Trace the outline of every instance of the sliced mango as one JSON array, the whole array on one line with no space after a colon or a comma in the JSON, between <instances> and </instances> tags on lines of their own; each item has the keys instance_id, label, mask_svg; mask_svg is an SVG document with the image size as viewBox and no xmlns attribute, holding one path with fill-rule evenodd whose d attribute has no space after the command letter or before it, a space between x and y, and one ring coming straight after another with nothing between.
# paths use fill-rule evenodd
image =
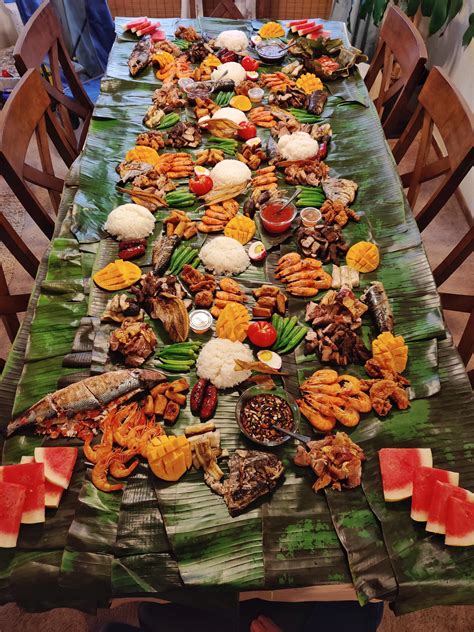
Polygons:
<instances>
[{"instance_id":1,"label":"sliced mango","mask_svg":"<svg viewBox=\"0 0 474 632\"><path fill-rule=\"evenodd\" d=\"M124 289L132 285L138 281L141 275L141 270L137 265L130 262L117 259L100 270L93 275L93 279L96 284L103 289L110 291L114 291Z\"/></svg>"},{"instance_id":2,"label":"sliced mango","mask_svg":"<svg viewBox=\"0 0 474 632\"><path fill-rule=\"evenodd\" d=\"M184 435L174 436L169 436L164 435L153 438L148 445L147 456L150 467L155 475L163 480L170 481L177 481L192 466L192 458L191 447L188 440Z\"/></svg>"}]
</instances>

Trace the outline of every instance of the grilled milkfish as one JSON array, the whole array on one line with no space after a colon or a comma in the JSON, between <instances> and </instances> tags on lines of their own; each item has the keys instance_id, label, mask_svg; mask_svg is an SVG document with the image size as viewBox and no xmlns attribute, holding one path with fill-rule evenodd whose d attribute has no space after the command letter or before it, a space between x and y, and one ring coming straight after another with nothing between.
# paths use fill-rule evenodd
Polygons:
<instances>
[{"instance_id":1,"label":"grilled milkfish","mask_svg":"<svg viewBox=\"0 0 474 632\"><path fill-rule=\"evenodd\" d=\"M149 36L145 36L134 47L128 61L129 70L132 77L134 77L147 67L150 61L151 55L151 40Z\"/></svg>"},{"instance_id":2,"label":"grilled milkfish","mask_svg":"<svg viewBox=\"0 0 474 632\"><path fill-rule=\"evenodd\" d=\"M167 269L174 250L180 241L180 237L176 235L169 236L165 235L154 243L152 254L153 273L158 276L162 275Z\"/></svg>"},{"instance_id":3,"label":"grilled milkfish","mask_svg":"<svg viewBox=\"0 0 474 632\"><path fill-rule=\"evenodd\" d=\"M90 419L94 419L111 403L119 398L130 397L141 391L152 388L159 383L166 380L166 376L158 371L142 369L117 370L86 378L46 396L8 424L6 432L8 436L27 425L34 424L38 427L56 425L72 422L67 436L75 436L74 421L75 416L80 417L81 422L87 421L87 413L91 411Z\"/></svg>"}]
</instances>

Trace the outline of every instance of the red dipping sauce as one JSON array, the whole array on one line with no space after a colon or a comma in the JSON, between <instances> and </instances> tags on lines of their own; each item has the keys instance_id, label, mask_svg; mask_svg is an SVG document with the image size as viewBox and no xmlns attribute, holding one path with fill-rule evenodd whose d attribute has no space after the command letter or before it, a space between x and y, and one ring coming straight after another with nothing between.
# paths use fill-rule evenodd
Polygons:
<instances>
[{"instance_id":1,"label":"red dipping sauce","mask_svg":"<svg viewBox=\"0 0 474 632\"><path fill-rule=\"evenodd\" d=\"M286 204L285 200L274 202L263 207L260 212L260 215L264 229L270 233L282 233L289 229L296 216L296 207L292 204L288 205L281 213L280 210Z\"/></svg>"}]
</instances>

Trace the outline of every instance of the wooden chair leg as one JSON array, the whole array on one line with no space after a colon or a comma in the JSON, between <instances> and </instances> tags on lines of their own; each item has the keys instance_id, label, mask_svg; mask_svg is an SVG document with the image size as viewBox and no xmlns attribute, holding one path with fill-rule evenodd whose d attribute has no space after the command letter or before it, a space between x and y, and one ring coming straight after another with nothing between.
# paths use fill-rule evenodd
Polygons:
<instances>
[{"instance_id":1,"label":"wooden chair leg","mask_svg":"<svg viewBox=\"0 0 474 632\"><path fill-rule=\"evenodd\" d=\"M468 322L465 329L458 346L458 350L461 357L465 366L469 363L471 357L474 352L474 309L470 314Z\"/></svg>"},{"instance_id":2,"label":"wooden chair leg","mask_svg":"<svg viewBox=\"0 0 474 632\"><path fill-rule=\"evenodd\" d=\"M5 244L8 250L13 254L15 258L30 275L35 279L39 265L39 261L30 249L26 245L10 224L1 211L0 213L0 242Z\"/></svg>"},{"instance_id":3,"label":"wooden chair leg","mask_svg":"<svg viewBox=\"0 0 474 632\"><path fill-rule=\"evenodd\" d=\"M15 339L20 325L19 320L16 314L9 314L1 315L0 313L7 335L11 342ZM10 296L10 295L3 269L0 264L0 298Z\"/></svg>"},{"instance_id":4,"label":"wooden chair leg","mask_svg":"<svg viewBox=\"0 0 474 632\"><path fill-rule=\"evenodd\" d=\"M474 295L464 295L440 292L440 296L442 307L444 310L461 312L466 313L471 313L474 309Z\"/></svg>"},{"instance_id":5,"label":"wooden chair leg","mask_svg":"<svg viewBox=\"0 0 474 632\"><path fill-rule=\"evenodd\" d=\"M474 250L474 227L471 227L467 234L464 237L442 262L436 267L433 273L437 288L452 275L457 269Z\"/></svg>"}]
</instances>

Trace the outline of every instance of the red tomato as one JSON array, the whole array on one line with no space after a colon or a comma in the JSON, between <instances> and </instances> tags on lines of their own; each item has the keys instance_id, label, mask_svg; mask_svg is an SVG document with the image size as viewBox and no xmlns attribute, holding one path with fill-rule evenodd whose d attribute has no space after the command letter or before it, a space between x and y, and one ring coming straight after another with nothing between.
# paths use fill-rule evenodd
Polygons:
<instances>
[{"instance_id":1,"label":"red tomato","mask_svg":"<svg viewBox=\"0 0 474 632\"><path fill-rule=\"evenodd\" d=\"M257 136L257 132L256 127L252 122L244 121L239 124L239 128L237 131L239 138L246 141Z\"/></svg>"},{"instance_id":2,"label":"red tomato","mask_svg":"<svg viewBox=\"0 0 474 632\"><path fill-rule=\"evenodd\" d=\"M277 333L272 324L264 321L257 321L250 324L247 333L249 340L255 345L259 347L269 347L273 345L277 338Z\"/></svg>"},{"instance_id":3,"label":"red tomato","mask_svg":"<svg viewBox=\"0 0 474 632\"><path fill-rule=\"evenodd\" d=\"M243 68L247 71L255 71L257 70L259 66L259 62L255 59L249 56L247 56L242 59L241 64Z\"/></svg>"},{"instance_id":4,"label":"red tomato","mask_svg":"<svg viewBox=\"0 0 474 632\"><path fill-rule=\"evenodd\" d=\"M205 174L201 176L197 176L189 180L189 188L191 192L198 196L204 195L210 191L213 187L213 182L211 178Z\"/></svg>"}]
</instances>

